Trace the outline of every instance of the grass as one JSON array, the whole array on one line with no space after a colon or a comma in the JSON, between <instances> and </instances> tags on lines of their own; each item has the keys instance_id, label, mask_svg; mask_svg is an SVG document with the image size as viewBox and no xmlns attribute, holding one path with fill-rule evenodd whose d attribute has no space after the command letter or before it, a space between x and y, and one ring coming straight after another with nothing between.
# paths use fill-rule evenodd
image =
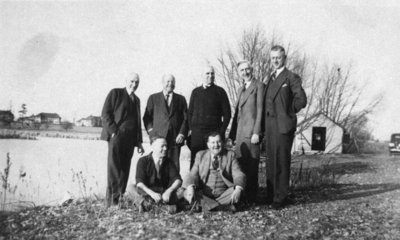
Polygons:
<instances>
[{"instance_id":1,"label":"grass","mask_svg":"<svg viewBox=\"0 0 400 240\"><path fill-rule=\"evenodd\" d=\"M102 198L86 196L84 176L81 172L73 172L75 181L80 184L82 197L62 206L40 206L12 213L6 216L0 216L0 236L16 239L37 238L141 239L400 239L400 188L399 179L400 159L379 155L319 155L317 156L304 156L294 159L291 177L292 191L295 203L287 208L279 211L269 209L265 204L247 208L235 214L224 212L199 213L185 212L169 215L159 206L141 215L129 201L123 202L121 209L108 209L104 207ZM265 178L265 166L261 165L260 174L260 184L262 185Z\"/></svg>"}]
</instances>

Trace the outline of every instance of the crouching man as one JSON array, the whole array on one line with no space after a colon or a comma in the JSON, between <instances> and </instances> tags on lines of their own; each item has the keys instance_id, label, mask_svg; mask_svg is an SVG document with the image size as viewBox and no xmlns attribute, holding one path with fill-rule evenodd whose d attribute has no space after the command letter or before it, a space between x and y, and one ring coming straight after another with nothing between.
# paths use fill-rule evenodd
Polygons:
<instances>
[{"instance_id":1,"label":"crouching man","mask_svg":"<svg viewBox=\"0 0 400 240\"><path fill-rule=\"evenodd\" d=\"M226 205L229 206L230 211L235 212L237 211L237 207L246 183L246 179L245 175L240 168L234 152L230 151L224 149L220 134L217 132L213 132L208 135L207 142L208 150L199 151L196 155L194 164L184 183L186 187L184 195L190 204L194 200L200 203L203 211L208 211L216 209L217 207Z\"/></svg>"},{"instance_id":2,"label":"crouching man","mask_svg":"<svg viewBox=\"0 0 400 240\"><path fill-rule=\"evenodd\" d=\"M181 186L182 182L179 172L173 162L167 158L167 141L163 138L157 138L153 140L151 147L152 151L149 155L139 158L136 171L136 185L130 185L127 190L127 197L132 200L135 205L139 207L139 212L144 212L151 203L163 203L168 204L168 210L171 214L175 213L177 208L176 205L179 199L175 191Z\"/></svg>"}]
</instances>

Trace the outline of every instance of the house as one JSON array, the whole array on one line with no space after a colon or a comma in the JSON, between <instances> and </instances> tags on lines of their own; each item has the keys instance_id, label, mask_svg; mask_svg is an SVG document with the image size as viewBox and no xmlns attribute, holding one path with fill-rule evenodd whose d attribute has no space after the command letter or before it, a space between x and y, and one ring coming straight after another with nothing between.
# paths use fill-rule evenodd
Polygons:
<instances>
[{"instance_id":1,"label":"house","mask_svg":"<svg viewBox=\"0 0 400 240\"><path fill-rule=\"evenodd\" d=\"M77 121L77 125L79 126L92 127L100 127L102 126L101 117L97 116L93 116L91 115L89 116L81 119Z\"/></svg>"},{"instance_id":2,"label":"house","mask_svg":"<svg viewBox=\"0 0 400 240\"><path fill-rule=\"evenodd\" d=\"M11 121L12 123L14 119L14 117L13 113L9 110L0 110L0 126L6 126L10 125Z\"/></svg>"},{"instance_id":3,"label":"house","mask_svg":"<svg viewBox=\"0 0 400 240\"><path fill-rule=\"evenodd\" d=\"M26 126L31 126L32 124L32 127L35 122L35 117L36 116L32 115L27 117L22 117L18 118L18 122L19 122Z\"/></svg>"},{"instance_id":4,"label":"house","mask_svg":"<svg viewBox=\"0 0 400 240\"><path fill-rule=\"evenodd\" d=\"M37 123L43 123L56 124L60 124L61 120L61 117L56 113L39 113L39 114L34 116L34 121Z\"/></svg>"},{"instance_id":5,"label":"house","mask_svg":"<svg viewBox=\"0 0 400 240\"><path fill-rule=\"evenodd\" d=\"M296 134L294 140L292 152L301 154L302 153L315 153L319 152L324 153L342 153L343 149L343 145L344 129L338 125L329 118L325 114L321 113L312 120L310 125L301 132Z\"/></svg>"}]
</instances>

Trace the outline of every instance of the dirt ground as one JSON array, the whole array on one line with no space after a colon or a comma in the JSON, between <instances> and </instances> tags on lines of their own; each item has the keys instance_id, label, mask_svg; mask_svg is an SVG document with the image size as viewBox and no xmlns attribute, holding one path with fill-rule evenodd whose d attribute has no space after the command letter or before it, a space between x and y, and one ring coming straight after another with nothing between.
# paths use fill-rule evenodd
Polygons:
<instances>
[{"instance_id":1,"label":"dirt ground","mask_svg":"<svg viewBox=\"0 0 400 240\"><path fill-rule=\"evenodd\" d=\"M222 211L204 214L187 211L171 215L167 214L162 208L139 215L135 207L113 210L105 209L100 201L81 201L65 206L46 207L42 206L13 213L2 213L0 220L0 239L44 239L71 238L96 239L326 239L400 239L400 156L391 157L386 154L374 155L326 155L298 156L293 159L292 167L294 174L293 181L297 183L292 195L295 203L282 210L272 210L263 204L248 208L233 214ZM265 169L260 170L260 198L263 199L265 177L263 173ZM299 181L299 168L304 173Z\"/></svg>"}]
</instances>

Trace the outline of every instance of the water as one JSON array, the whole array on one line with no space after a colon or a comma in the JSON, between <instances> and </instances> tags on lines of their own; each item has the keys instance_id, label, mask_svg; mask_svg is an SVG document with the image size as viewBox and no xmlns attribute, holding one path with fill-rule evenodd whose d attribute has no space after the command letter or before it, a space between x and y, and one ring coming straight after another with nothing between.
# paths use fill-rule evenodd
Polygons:
<instances>
[{"instance_id":1,"label":"water","mask_svg":"<svg viewBox=\"0 0 400 240\"><path fill-rule=\"evenodd\" d=\"M6 208L11 209L15 208L19 205L27 205L58 204L64 199L68 197L76 198L96 195L100 197L104 197L106 188L107 154L107 142L103 141L95 141L74 139L52 138L39 138L37 141L12 139L0 140L0 170L3 175L6 164L6 153L10 153L11 164L9 179L8 181L10 185L7 193L7 203ZM188 149L183 147L181 157L181 175L183 176L188 173L189 164L188 157L190 153ZM137 161L140 155L135 152L132 163L129 183L134 183ZM149 145L144 143L145 154L149 153ZM3 201L4 193L3 187L1 190L1 202Z\"/></svg>"}]
</instances>

